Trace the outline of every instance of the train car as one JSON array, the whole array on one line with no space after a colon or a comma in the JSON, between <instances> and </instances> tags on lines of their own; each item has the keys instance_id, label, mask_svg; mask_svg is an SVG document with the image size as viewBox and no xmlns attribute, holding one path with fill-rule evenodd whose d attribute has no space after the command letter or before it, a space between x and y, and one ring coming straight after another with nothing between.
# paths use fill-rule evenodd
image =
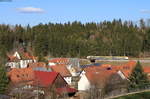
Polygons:
<instances>
[{"instance_id":1,"label":"train car","mask_svg":"<svg viewBox=\"0 0 150 99\"><path fill-rule=\"evenodd\" d=\"M87 56L87 59L91 59L90 60L92 59L99 60L126 60L130 59L126 56Z\"/></svg>"}]
</instances>

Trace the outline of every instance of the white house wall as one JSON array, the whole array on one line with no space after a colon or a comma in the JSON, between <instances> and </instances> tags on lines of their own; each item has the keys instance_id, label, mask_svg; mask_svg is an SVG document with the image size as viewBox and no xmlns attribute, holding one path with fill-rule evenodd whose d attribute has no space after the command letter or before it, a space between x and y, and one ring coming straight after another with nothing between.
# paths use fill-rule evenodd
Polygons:
<instances>
[{"instance_id":1,"label":"white house wall","mask_svg":"<svg viewBox=\"0 0 150 99\"><path fill-rule=\"evenodd\" d=\"M20 60L20 67L22 68L26 68L29 63L32 63L32 60Z\"/></svg>"},{"instance_id":2,"label":"white house wall","mask_svg":"<svg viewBox=\"0 0 150 99\"><path fill-rule=\"evenodd\" d=\"M57 65L55 63L51 62L48 63L49 66L52 66Z\"/></svg>"},{"instance_id":3,"label":"white house wall","mask_svg":"<svg viewBox=\"0 0 150 99\"><path fill-rule=\"evenodd\" d=\"M82 77L84 75L85 75L86 72L83 70L79 76Z\"/></svg>"},{"instance_id":4,"label":"white house wall","mask_svg":"<svg viewBox=\"0 0 150 99\"><path fill-rule=\"evenodd\" d=\"M12 68L19 68L20 65L19 62L8 62L7 61L6 66L10 66Z\"/></svg>"},{"instance_id":5,"label":"white house wall","mask_svg":"<svg viewBox=\"0 0 150 99\"><path fill-rule=\"evenodd\" d=\"M78 90L81 91L85 91L90 89L90 83L86 76L87 75L82 75L82 77L80 79L78 83Z\"/></svg>"}]
</instances>

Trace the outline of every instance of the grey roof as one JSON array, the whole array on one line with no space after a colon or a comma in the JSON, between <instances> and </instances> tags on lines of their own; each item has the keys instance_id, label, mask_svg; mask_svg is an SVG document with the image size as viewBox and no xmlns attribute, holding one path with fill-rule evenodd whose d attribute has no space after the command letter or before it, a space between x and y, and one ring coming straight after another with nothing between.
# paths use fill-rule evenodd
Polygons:
<instances>
[{"instance_id":1,"label":"grey roof","mask_svg":"<svg viewBox=\"0 0 150 99\"><path fill-rule=\"evenodd\" d=\"M74 67L76 66L77 67L81 66L79 64L79 59L77 58L69 58L69 62L68 65L72 65L70 66Z\"/></svg>"},{"instance_id":2,"label":"grey roof","mask_svg":"<svg viewBox=\"0 0 150 99\"><path fill-rule=\"evenodd\" d=\"M33 68L33 70L37 71L41 71L49 72L53 71L49 68L37 67L35 68Z\"/></svg>"}]
</instances>

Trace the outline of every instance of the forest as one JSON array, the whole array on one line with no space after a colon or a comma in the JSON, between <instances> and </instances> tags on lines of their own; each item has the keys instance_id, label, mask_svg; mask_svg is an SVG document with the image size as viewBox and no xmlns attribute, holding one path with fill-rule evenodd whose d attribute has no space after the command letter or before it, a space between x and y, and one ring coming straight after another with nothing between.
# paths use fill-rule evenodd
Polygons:
<instances>
[{"instance_id":1,"label":"forest","mask_svg":"<svg viewBox=\"0 0 150 99\"><path fill-rule=\"evenodd\" d=\"M91 55L106 56L112 55L113 56L122 56L139 57L150 56L150 21L141 19L137 24L131 21L123 21L120 19L115 19L112 21L105 21L97 23L93 22L86 23L82 23L77 21L64 23L51 23L43 24L41 23L35 26L29 26L31 25L23 26L16 24L18 25L13 25L1 24L0 27L0 56L2 57L6 56L6 53L20 47L23 47L28 50L28 49L32 49L32 50L36 56L40 56L61 57L77 57L84 58Z\"/></svg>"}]
</instances>

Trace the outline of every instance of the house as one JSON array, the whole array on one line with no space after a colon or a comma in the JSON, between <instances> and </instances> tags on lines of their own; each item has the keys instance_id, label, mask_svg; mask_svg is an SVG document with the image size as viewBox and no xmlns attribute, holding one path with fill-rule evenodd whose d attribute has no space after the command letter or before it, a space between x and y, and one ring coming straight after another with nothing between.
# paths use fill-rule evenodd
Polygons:
<instances>
[{"instance_id":1,"label":"house","mask_svg":"<svg viewBox=\"0 0 150 99\"><path fill-rule=\"evenodd\" d=\"M115 85L116 83L116 85L121 82L117 82L119 81L123 81L126 80L126 79L124 75L121 71L118 71L108 68L92 67L88 67L90 68L86 68L80 77L81 77L78 83L78 90L83 91L87 91L94 87L99 88L97 89L102 89L106 87L109 81L112 79L112 75L114 75L113 79L114 78L115 78L117 79L113 81Z\"/></svg>"},{"instance_id":2,"label":"house","mask_svg":"<svg viewBox=\"0 0 150 99\"><path fill-rule=\"evenodd\" d=\"M107 95L125 93L123 92L127 92L127 84L129 80L128 78L129 78L131 74L133 69L134 69L136 65L136 61L130 61L126 63L118 66L116 66L108 64L102 64L99 66L86 66L83 70L80 75L80 79L78 83L78 90L81 91L91 91L92 87L93 88L96 90L103 91L103 89L105 89L105 93L107 93ZM148 74L148 78L150 79L150 67L143 67L143 71Z\"/></svg>"},{"instance_id":3,"label":"house","mask_svg":"<svg viewBox=\"0 0 150 99\"><path fill-rule=\"evenodd\" d=\"M84 74L86 69L87 72L87 70L90 71L92 70L93 71L94 69L95 73L97 69L98 70L109 69L119 71L120 70L123 74L124 72L125 77L128 78L133 68L135 67L136 63L135 61L130 61L125 64L117 66L109 64L99 64L99 66L97 62L96 64L97 64L96 66L94 62L94 64L90 64L81 66L83 69L83 70L80 75L81 77L83 73Z\"/></svg>"},{"instance_id":4,"label":"house","mask_svg":"<svg viewBox=\"0 0 150 99\"><path fill-rule=\"evenodd\" d=\"M28 52L20 51L15 51L15 52L11 54L7 54L8 58L8 63L7 61L6 66L9 66L11 68L26 68L29 63L37 62L36 61L36 57L35 57L29 53Z\"/></svg>"},{"instance_id":5,"label":"house","mask_svg":"<svg viewBox=\"0 0 150 99\"><path fill-rule=\"evenodd\" d=\"M53 61L53 64L54 65L50 65L50 69L51 67L53 71L58 72L62 75L69 85L73 85L71 86L76 87L77 85L78 77L80 73L81 70L79 62L79 59L75 58L53 58L55 59L51 59L49 62L51 63L49 64L52 64Z\"/></svg>"},{"instance_id":6,"label":"house","mask_svg":"<svg viewBox=\"0 0 150 99\"><path fill-rule=\"evenodd\" d=\"M76 89L72 88L70 88L70 87L60 74L56 72L49 72L35 71L35 78L36 78L34 82L34 86L38 86L37 85L41 87L43 89L44 87L44 94L48 94L46 95L51 94L48 92L54 90L56 94L57 93L59 95L61 95L65 93L67 93L69 96L69 94L73 94L74 95L77 91Z\"/></svg>"},{"instance_id":7,"label":"house","mask_svg":"<svg viewBox=\"0 0 150 99\"><path fill-rule=\"evenodd\" d=\"M129 61L128 63L124 64L121 66L115 66L108 64L100 64L100 66L91 65L89 66L85 66L83 67L87 67L82 71L80 75L80 79L78 83L78 90L84 90L82 91L88 90L92 87L90 86L94 84L91 82L95 81L93 82L100 84L101 86L105 85L108 79L111 81L110 78L112 78L112 75L114 75L117 77L115 78L121 79L117 81L124 81L124 80L126 81L130 73L134 67L135 67L136 63L135 61ZM116 81L115 84L117 83Z\"/></svg>"},{"instance_id":8,"label":"house","mask_svg":"<svg viewBox=\"0 0 150 99\"><path fill-rule=\"evenodd\" d=\"M48 64L49 66L60 65L61 64L66 65L67 68L70 72L72 76L77 76L81 73L79 73L80 69L79 59L77 58L54 58L50 59Z\"/></svg>"},{"instance_id":9,"label":"house","mask_svg":"<svg viewBox=\"0 0 150 99\"><path fill-rule=\"evenodd\" d=\"M33 70L32 68L24 68L20 69L14 68L16 69L12 69L8 74L9 77L14 86L13 87L15 88L12 88L12 92L17 89L20 88L20 84L21 85L21 89L28 90L30 89L31 92L38 92L36 91L41 92L39 93L46 95L51 93L48 92L52 91L52 89L51 91L52 87L55 92L56 93L60 95L64 93L73 94L77 91L78 90L76 90L72 88L70 88L70 87L60 74L56 72L46 71Z\"/></svg>"},{"instance_id":10,"label":"house","mask_svg":"<svg viewBox=\"0 0 150 99\"><path fill-rule=\"evenodd\" d=\"M72 82L72 76L68 69L67 69L66 65L62 64L64 65L59 65L51 66L51 69L56 72L60 73L60 74L66 81L70 86Z\"/></svg>"}]
</instances>

